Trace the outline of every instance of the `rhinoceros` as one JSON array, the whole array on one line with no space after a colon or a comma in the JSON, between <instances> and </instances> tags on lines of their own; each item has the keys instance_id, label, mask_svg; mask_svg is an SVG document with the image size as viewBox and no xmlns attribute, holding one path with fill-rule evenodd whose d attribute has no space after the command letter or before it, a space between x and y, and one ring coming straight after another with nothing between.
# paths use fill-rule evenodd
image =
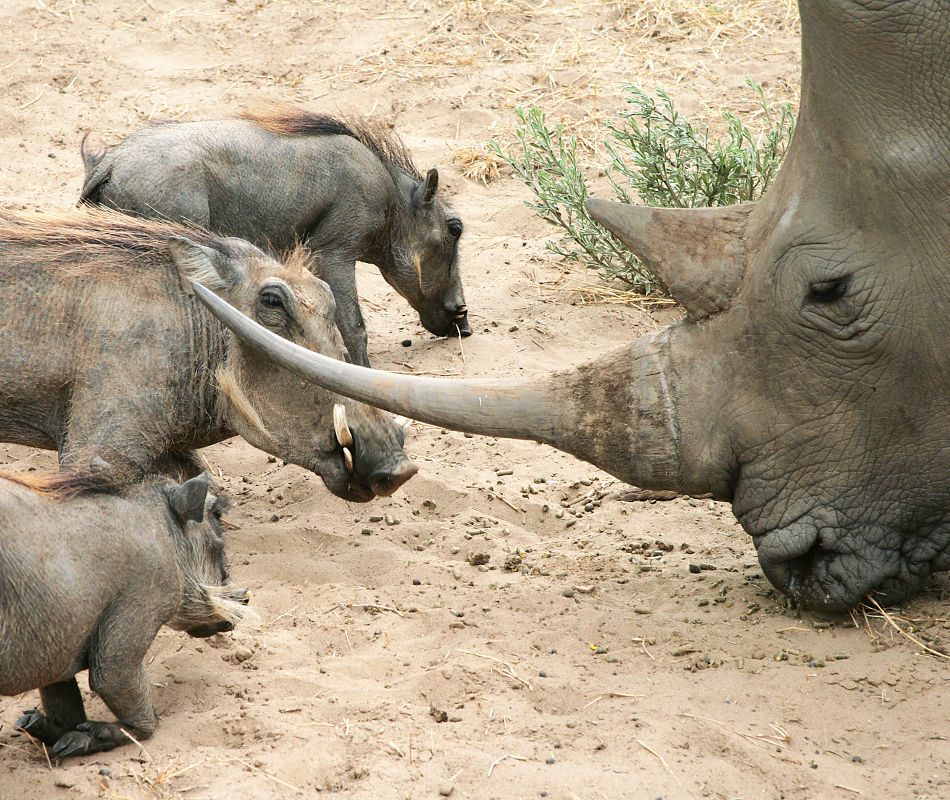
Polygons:
<instances>
[{"instance_id":1,"label":"rhinoceros","mask_svg":"<svg viewBox=\"0 0 950 800\"><path fill-rule=\"evenodd\" d=\"M153 469L180 468L187 475L202 470L192 450L239 434L254 446L320 474L330 491L354 502L390 494L417 470L402 450L404 429L380 411L318 389L275 366L244 345L183 290L194 277L281 334L338 359L345 356L328 287L307 271L308 259L302 251L279 264L253 245L238 239L222 239L194 229L103 211L21 216L0 212L0 286L4 299L0 312L0 441L58 450L63 467L88 464L93 457L105 459L115 471L137 477Z\"/></svg>"},{"instance_id":2,"label":"rhinoceros","mask_svg":"<svg viewBox=\"0 0 950 800\"><path fill-rule=\"evenodd\" d=\"M821 610L846 610L873 592L888 603L908 598L932 572L950 569L950 314L950 105L950 4L941 0L800 0L802 27L802 95L799 121L780 174L759 202L717 209L669 210L591 200L589 210L647 263L686 310L687 318L577 369L519 380L444 380L402 377L330 362L240 329L279 362L325 387L431 423L477 433L545 441L640 487L709 494L732 503L735 515L753 539L765 575L793 600ZM231 313L229 325L246 323Z\"/></svg>"},{"instance_id":3,"label":"rhinoceros","mask_svg":"<svg viewBox=\"0 0 950 800\"><path fill-rule=\"evenodd\" d=\"M169 478L153 476L131 486L118 487L107 472L73 472L50 475L0 473L0 694L14 695L39 687L44 711L28 710L16 725L49 746L56 756L81 755L112 748L151 735L157 723L143 658L162 624L200 638L230 630L246 615L247 591L230 585L219 516L226 504L208 490L207 472L180 484ZM88 669L90 686L118 718L118 723L87 721L75 674Z\"/></svg>"},{"instance_id":4,"label":"rhinoceros","mask_svg":"<svg viewBox=\"0 0 950 800\"><path fill-rule=\"evenodd\" d=\"M360 308L355 275L356 259L376 264L386 281L419 313L423 327L438 336L471 334L456 255L463 225L459 217L437 194L439 175L434 168L422 177L402 141L382 126L357 117L346 121L292 107L268 109L230 119L152 124L110 148L93 147L87 137L81 149L86 175L79 203L111 207L138 216L194 223L223 236L236 236L282 253L301 243L321 256L313 262L317 275L329 284L337 301L336 319L353 362L368 366L365 326Z\"/></svg>"}]
</instances>

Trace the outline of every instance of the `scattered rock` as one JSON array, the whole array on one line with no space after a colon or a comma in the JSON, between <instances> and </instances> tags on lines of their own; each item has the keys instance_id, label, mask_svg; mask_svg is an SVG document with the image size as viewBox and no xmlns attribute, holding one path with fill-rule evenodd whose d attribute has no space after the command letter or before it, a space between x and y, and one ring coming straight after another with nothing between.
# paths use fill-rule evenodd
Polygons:
<instances>
[{"instance_id":1,"label":"scattered rock","mask_svg":"<svg viewBox=\"0 0 950 800\"><path fill-rule=\"evenodd\" d=\"M490 554L482 552L474 552L469 554L466 560L471 566L479 566L488 564L490 560Z\"/></svg>"}]
</instances>

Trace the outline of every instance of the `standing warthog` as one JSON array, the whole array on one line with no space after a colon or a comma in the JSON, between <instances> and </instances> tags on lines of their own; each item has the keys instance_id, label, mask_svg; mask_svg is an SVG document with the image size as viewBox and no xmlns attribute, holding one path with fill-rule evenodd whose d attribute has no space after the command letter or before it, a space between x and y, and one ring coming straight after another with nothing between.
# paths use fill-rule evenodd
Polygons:
<instances>
[{"instance_id":1,"label":"standing warthog","mask_svg":"<svg viewBox=\"0 0 950 800\"><path fill-rule=\"evenodd\" d=\"M228 119L151 125L110 148L91 148L84 138L82 152L86 175L79 202L115 208L134 215L197 224L220 235L241 237L263 248L283 252L302 244L319 255L315 273L329 284L337 302L336 319L352 361L368 366L365 328L357 295L355 260L376 264L387 282L417 310L424 328L439 336L471 334L457 262L457 248L463 225L457 215L437 197L438 172L431 168L423 179L402 142L383 127L361 119L345 121L292 108Z\"/></svg>"},{"instance_id":2,"label":"standing warthog","mask_svg":"<svg viewBox=\"0 0 950 800\"><path fill-rule=\"evenodd\" d=\"M239 434L256 447L318 473L333 493L358 502L391 493L417 470L402 451L403 431L387 414L307 385L243 344L185 292L190 277L209 287L277 333L335 358L344 358L344 346L333 321L334 305L331 291L307 270L308 259L300 252L280 264L244 240L220 238L180 226L103 211L44 216L0 214L0 380L0 441L58 450L64 467L87 464L96 455L133 476L175 465L187 475L199 472L192 450Z\"/></svg>"},{"instance_id":3,"label":"standing warthog","mask_svg":"<svg viewBox=\"0 0 950 800\"><path fill-rule=\"evenodd\" d=\"M0 694L12 696L39 687L44 711L27 711L16 725L47 745L60 757L107 750L130 741L126 732L139 740L150 736L158 724L142 659L162 624L200 638L231 629L244 616L248 593L229 584L220 519L225 502L209 493L206 472L180 485L171 479L153 477L117 492L107 474L14 475L0 472ZM88 669L89 684L118 719L118 723L87 721L75 674Z\"/></svg>"},{"instance_id":4,"label":"standing warthog","mask_svg":"<svg viewBox=\"0 0 950 800\"><path fill-rule=\"evenodd\" d=\"M325 387L434 424L472 432L546 441L640 487L704 493L730 501L741 524L752 536L766 577L795 600L828 610L849 608L874 591L889 603L912 595L931 572L950 569L950 277L950 60L947 48L950 6L946 0L800 0L802 27L802 99L799 123L779 174L762 200L729 208L664 210L590 200L589 210L646 262L686 310L689 318L574 370L512 381L455 381L394 376L301 354L262 332L258 340L272 356ZM250 322L222 307L242 327Z\"/></svg>"}]
</instances>

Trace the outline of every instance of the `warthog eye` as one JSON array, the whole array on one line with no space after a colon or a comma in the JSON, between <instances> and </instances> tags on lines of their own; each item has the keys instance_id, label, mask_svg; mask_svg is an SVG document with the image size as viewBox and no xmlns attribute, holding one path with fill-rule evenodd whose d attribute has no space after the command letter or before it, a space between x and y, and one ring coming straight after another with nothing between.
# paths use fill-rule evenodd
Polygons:
<instances>
[{"instance_id":1,"label":"warthog eye","mask_svg":"<svg viewBox=\"0 0 950 800\"><path fill-rule=\"evenodd\" d=\"M842 298L847 290L849 281L849 275L848 277L840 278L824 281L818 281L810 284L806 300L811 303L824 304L830 304Z\"/></svg>"},{"instance_id":2,"label":"warthog eye","mask_svg":"<svg viewBox=\"0 0 950 800\"><path fill-rule=\"evenodd\" d=\"M463 226L461 220L454 218L447 219L446 225L449 232L454 238L459 239L463 231Z\"/></svg>"},{"instance_id":3,"label":"warthog eye","mask_svg":"<svg viewBox=\"0 0 950 800\"><path fill-rule=\"evenodd\" d=\"M274 309L284 309L284 304L282 298L276 292L264 290L260 296L260 301L263 306Z\"/></svg>"}]
</instances>

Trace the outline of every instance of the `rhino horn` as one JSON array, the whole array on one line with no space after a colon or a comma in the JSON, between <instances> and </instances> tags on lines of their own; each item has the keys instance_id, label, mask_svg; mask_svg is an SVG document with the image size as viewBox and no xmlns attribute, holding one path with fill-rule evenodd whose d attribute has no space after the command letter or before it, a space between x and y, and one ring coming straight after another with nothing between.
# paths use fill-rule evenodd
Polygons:
<instances>
[{"instance_id":1,"label":"rhino horn","mask_svg":"<svg viewBox=\"0 0 950 800\"><path fill-rule=\"evenodd\" d=\"M683 465L701 471L703 465L682 455L670 380L669 343L665 333L649 336L576 369L525 378L503 379L451 379L401 375L361 367L314 353L264 328L198 283L193 283L194 293L236 336L281 366L326 389L420 421L467 432L543 442L587 460L626 481L645 488L690 488L695 481L683 478Z\"/></svg>"},{"instance_id":2,"label":"rhino horn","mask_svg":"<svg viewBox=\"0 0 950 800\"><path fill-rule=\"evenodd\" d=\"M589 214L639 257L692 319L702 319L727 308L744 274L746 261L743 239L746 221L756 203L750 203L723 208L672 209L658 208L591 199L584 205Z\"/></svg>"}]
</instances>

